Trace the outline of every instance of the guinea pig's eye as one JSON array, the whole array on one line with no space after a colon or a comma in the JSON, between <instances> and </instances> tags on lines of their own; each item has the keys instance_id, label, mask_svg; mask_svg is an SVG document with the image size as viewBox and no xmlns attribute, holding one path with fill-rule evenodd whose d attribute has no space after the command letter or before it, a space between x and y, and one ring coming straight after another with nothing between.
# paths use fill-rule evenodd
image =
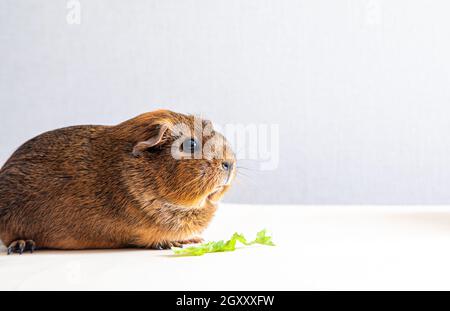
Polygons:
<instances>
[{"instance_id":1,"label":"guinea pig's eye","mask_svg":"<svg viewBox=\"0 0 450 311\"><path fill-rule=\"evenodd\" d=\"M196 140L191 138L184 141L182 145L183 152L190 153L194 152L198 150L198 146L199 146L197 141Z\"/></svg>"}]
</instances>

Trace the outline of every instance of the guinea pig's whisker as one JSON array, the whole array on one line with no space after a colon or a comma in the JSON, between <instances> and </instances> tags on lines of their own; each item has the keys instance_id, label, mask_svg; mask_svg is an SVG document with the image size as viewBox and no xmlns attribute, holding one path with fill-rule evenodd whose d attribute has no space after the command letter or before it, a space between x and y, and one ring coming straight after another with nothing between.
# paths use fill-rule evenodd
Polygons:
<instances>
[{"instance_id":1,"label":"guinea pig's whisker","mask_svg":"<svg viewBox=\"0 0 450 311\"><path fill-rule=\"evenodd\" d=\"M250 176L242 174L237 174L236 176L236 180L242 181L244 180L245 182L249 182L253 184L256 184L254 178L253 178Z\"/></svg>"},{"instance_id":2,"label":"guinea pig's whisker","mask_svg":"<svg viewBox=\"0 0 450 311\"><path fill-rule=\"evenodd\" d=\"M236 184L241 184L239 185L246 184L256 185L256 184L255 180L248 177L242 176L244 175L238 175L240 176L236 176L235 180Z\"/></svg>"},{"instance_id":3,"label":"guinea pig's whisker","mask_svg":"<svg viewBox=\"0 0 450 311\"><path fill-rule=\"evenodd\" d=\"M253 171L259 171L256 169L246 167L238 166L236 168L239 170L244 169L242 170Z\"/></svg>"},{"instance_id":4,"label":"guinea pig's whisker","mask_svg":"<svg viewBox=\"0 0 450 311\"><path fill-rule=\"evenodd\" d=\"M239 176L251 177L251 176L245 173L238 171L235 173Z\"/></svg>"}]
</instances>

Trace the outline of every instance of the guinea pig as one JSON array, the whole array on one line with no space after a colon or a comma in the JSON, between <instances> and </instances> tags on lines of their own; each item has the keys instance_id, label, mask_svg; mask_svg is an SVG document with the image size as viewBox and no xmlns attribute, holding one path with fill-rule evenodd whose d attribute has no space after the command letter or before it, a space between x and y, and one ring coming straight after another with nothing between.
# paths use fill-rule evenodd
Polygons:
<instances>
[{"instance_id":1,"label":"guinea pig","mask_svg":"<svg viewBox=\"0 0 450 311\"><path fill-rule=\"evenodd\" d=\"M203 241L197 235L203 231L210 222L217 208L217 203L229 188L236 174L235 156L227 140L214 130L210 121L166 110L158 110L143 114L115 126L76 126L59 129L42 134L25 143L11 157L0 170L0 238L7 247L8 254L41 249L96 249L133 247L155 249L165 249Z\"/></svg>"}]
</instances>

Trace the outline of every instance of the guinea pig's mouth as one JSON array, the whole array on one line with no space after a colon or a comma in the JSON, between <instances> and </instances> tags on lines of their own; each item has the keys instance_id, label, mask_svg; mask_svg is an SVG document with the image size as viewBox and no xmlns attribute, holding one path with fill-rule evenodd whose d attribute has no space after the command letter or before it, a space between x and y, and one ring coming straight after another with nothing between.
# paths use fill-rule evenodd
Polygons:
<instances>
[{"instance_id":1,"label":"guinea pig's mouth","mask_svg":"<svg viewBox=\"0 0 450 311\"><path fill-rule=\"evenodd\" d=\"M217 188L206 197L208 198L206 198L209 202L214 204L218 202L219 201L215 199L215 196L224 190L224 186L221 186Z\"/></svg>"}]
</instances>

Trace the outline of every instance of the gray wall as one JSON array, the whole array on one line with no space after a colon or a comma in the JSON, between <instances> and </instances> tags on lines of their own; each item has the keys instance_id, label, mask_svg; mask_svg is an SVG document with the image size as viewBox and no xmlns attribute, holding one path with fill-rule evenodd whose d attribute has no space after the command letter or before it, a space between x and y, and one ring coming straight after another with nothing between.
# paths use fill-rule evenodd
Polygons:
<instances>
[{"instance_id":1,"label":"gray wall","mask_svg":"<svg viewBox=\"0 0 450 311\"><path fill-rule=\"evenodd\" d=\"M226 200L234 202L273 203L450 203L450 121L449 75L450 71L450 5L448 1L374 0L323 1L211 0L81 0L81 24L67 24L66 0L0 0L0 162L4 162L14 149L27 139L46 130L74 124L113 124L145 111L163 107L181 111L201 114L221 123L274 123L280 126L280 161L277 169L270 171L249 170L238 182Z\"/></svg>"}]
</instances>

